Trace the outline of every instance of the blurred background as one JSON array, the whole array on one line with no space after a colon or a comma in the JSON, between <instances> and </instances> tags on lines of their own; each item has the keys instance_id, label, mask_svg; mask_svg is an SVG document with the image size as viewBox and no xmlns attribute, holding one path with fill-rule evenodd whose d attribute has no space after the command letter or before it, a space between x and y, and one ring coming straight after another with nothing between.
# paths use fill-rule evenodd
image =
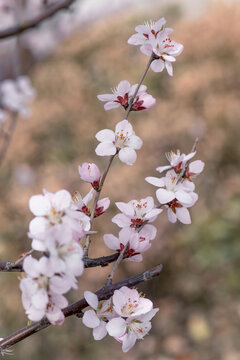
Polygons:
<instances>
[{"instance_id":1,"label":"blurred background","mask_svg":"<svg viewBox=\"0 0 240 360\"><path fill-rule=\"evenodd\" d=\"M31 195L41 193L43 187L53 192L63 188L85 194L90 188L80 180L76 166L85 162L96 162L103 171L108 159L95 156L97 142L94 137L96 132L104 128L114 128L116 123L123 119L124 111L120 109L105 112L102 104L96 98L97 94L107 93L125 78L132 84L137 83L148 59L135 47L127 44L127 40L138 24L150 19L157 20L164 15L168 26L174 28L173 39L184 45L184 51L174 65L174 75L171 79L165 71L158 74L150 71L145 81L149 91L157 100L157 106L146 112L132 113L129 118L137 135L141 137L144 143L135 165L130 167L115 159L102 194L111 198L110 210L94 222L94 229L99 232L92 237L91 258L112 253L103 243L103 233L118 234L119 228L110 221L117 212L115 201L127 201L155 195L155 188L143 180L147 176L158 176L155 167L166 164L165 152L178 149L186 153L190 152L196 136L200 137L196 159L202 159L206 164L204 171L196 180L196 190L199 195L198 203L191 209L192 225L169 224L165 211L157 220L158 234L142 263L123 262L114 280L126 278L162 262L163 266L162 276L139 287L160 309L153 321L153 328L147 337L126 354L122 353L120 344L107 337L99 343L93 340L91 330L82 325L81 320L71 317L60 327L52 327L16 345L13 358L29 360L48 359L68 360L83 359L218 360L240 360L240 233L239 218L240 212L239 173L240 149L239 144L240 122L240 1L155 1L92 1L78 1L75 8L44 23L39 29L22 36L22 72L29 75L38 94L31 108L32 115L27 119L19 119L6 159L0 170L0 260L16 260L22 252L30 250L30 242L26 235L31 214L28 208L28 200ZM21 302L18 274L3 272L0 276L0 336L5 337L28 323ZM85 289L94 291L102 286L112 266L87 269L79 282L79 290L69 293L68 298L71 302L81 298ZM1 80L11 75L11 50L15 39L0 42ZM4 27L10 25L12 20L6 18Z\"/></svg>"}]
</instances>

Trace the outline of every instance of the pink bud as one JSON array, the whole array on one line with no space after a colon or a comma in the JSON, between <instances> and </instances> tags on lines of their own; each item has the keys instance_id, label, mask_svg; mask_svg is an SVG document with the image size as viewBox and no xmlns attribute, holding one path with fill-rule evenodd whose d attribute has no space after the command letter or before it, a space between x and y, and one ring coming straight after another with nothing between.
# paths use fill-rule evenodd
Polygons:
<instances>
[{"instance_id":1,"label":"pink bud","mask_svg":"<svg viewBox=\"0 0 240 360\"><path fill-rule=\"evenodd\" d=\"M152 107L156 104L156 99L149 94L145 93L138 95L137 97L135 101L134 100L133 109L136 111L144 110L148 109Z\"/></svg>"},{"instance_id":2,"label":"pink bud","mask_svg":"<svg viewBox=\"0 0 240 360\"><path fill-rule=\"evenodd\" d=\"M100 172L97 166L93 163L88 163L84 162L81 167L80 165L78 168L79 174L81 179L84 181L91 183L91 184L95 190L97 190L99 186L100 178Z\"/></svg>"}]
</instances>

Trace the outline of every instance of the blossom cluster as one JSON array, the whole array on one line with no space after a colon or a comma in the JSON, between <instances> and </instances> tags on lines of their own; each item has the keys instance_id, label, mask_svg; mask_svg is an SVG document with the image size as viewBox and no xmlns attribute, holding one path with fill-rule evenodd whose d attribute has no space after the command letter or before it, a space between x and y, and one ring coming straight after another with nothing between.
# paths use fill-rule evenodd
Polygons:
<instances>
[{"instance_id":1,"label":"blossom cluster","mask_svg":"<svg viewBox=\"0 0 240 360\"><path fill-rule=\"evenodd\" d=\"M152 301L143 297L136 289L130 289L124 285L119 290L115 290L113 296L107 300L100 303L96 294L85 290L84 295L87 302L93 309L85 311L82 321L88 327L93 329L93 336L95 340L100 340L105 337L107 333L121 343L123 352L129 351L135 344L137 339L143 339L145 335L147 335L151 328L151 320L159 309L157 308L154 309Z\"/></svg>"},{"instance_id":2,"label":"blossom cluster","mask_svg":"<svg viewBox=\"0 0 240 360\"><path fill-rule=\"evenodd\" d=\"M38 259L28 256L24 259L23 268L25 273L20 282L20 288L22 292L22 302L28 318L32 321L37 321L46 316L51 323L61 325L64 320L63 308L68 304L65 294L71 289L78 289L77 277L82 275L84 270L84 257L87 253L83 250L80 240L86 237L84 250L88 249L87 245L90 234L94 233L92 226L93 219L103 214L111 205L108 197L99 199L103 184L113 159L118 156L119 160L128 165L133 165L137 159L137 152L143 145L142 140L135 134L133 127L127 119L130 111L148 110L157 102L147 91L147 87L141 83L132 85L126 80L122 80L112 94L98 95L98 100L105 102L104 109L109 110L122 106L125 111L125 118L117 123L114 130L104 129L97 132L96 138L99 142L95 150L97 156L109 156L109 163L102 176L97 164L85 162L77 168L82 181L90 184L90 190L83 198L77 190L72 196L67 190L59 190L55 194L43 189L43 194L35 195L30 198L29 207L34 216L29 225L29 236L32 241L32 249L41 253ZM115 202L120 212L111 219L120 229L118 237L112 234L104 234L103 238L106 246L120 255L130 261L142 262L144 252L149 249L157 233L157 228L152 224L166 207L169 221L173 223L178 220L184 224L191 224L188 208L194 205L198 198L193 180L204 169L204 163L200 160L190 162L196 153L195 149L188 155L172 152L167 154L170 165L157 167L157 171L167 173L162 177L147 177L146 181L158 188L156 192L157 204L151 195L139 200L132 200L127 203ZM112 297L100 303L96 294L89 291L84 292L86 302L92 309L84 311L83 323L88 327L93 329L94 340L100 340L108 334L122 344L122 349L125 353L132 348L138 339L143 339L151 328L151 320L159 308L153 308L152 302L141 295L137 290L123 286L119 290L115 290ZM169 37L173 30L165 27L166 20L162 17L159 21L135 27L137 32L129 38L128 43L134 45L141 45L141 51L149 56L152 70L159 72L166 68L168 73L172 76L172 63L183 50L183 46L173 41ZM0 86L1 104L5 108L25 114L25 103L35 95L26 79L17 79L17 85L8 81ZM114 269L108 279L112 280ZM93 199L93 206L88 205Z\"/></svg>"},{"instance_id":3,"label":"blossom cluster","mask_svg":"<svg viewBox=\"0 0 240 360\"><path fill-rule=\"evenodd\" d=\"M7 79L0 82L0 123L3 123L7 117L7 111L18 113L22 116L25 117L29 116L30 113L28 105L35 97L36 93L35 89L31 86L31 82L28 76L18 76L15 80L11 79Z\"/></svg>"}]
</instances>

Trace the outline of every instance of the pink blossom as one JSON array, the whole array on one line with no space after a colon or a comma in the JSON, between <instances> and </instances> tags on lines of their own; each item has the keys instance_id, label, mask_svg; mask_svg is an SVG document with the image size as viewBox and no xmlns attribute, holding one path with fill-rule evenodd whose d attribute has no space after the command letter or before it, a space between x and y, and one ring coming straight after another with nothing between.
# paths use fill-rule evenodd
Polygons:
<instances>
[{"instance_id":1,"label":"pink blossom","mask_svg":"<svg viewBox=\"0 0 240 360\"><path fill-rule=\"evenodd\" d=\"M134 231L129 228L124 228L119 232L119 236L118 238L111 234L104 234L104 241L107 247L120 253L128 242L128 246L125 254L129 256L128 260L138 262L142 261L142 257L141 253L147 251L151 246L150 239L152 238L151 233L143 228L139 233Z\"/></svg>"},{"instance_id":2,"label":"pink blossom","mask_svg":"<svg viewBox=\"0 0 240 360\"><path fill-rule=\"evenodd\" d=\"M192 181L192 179L202 172L204 168L205 164L201 160L197 160L192 162L191 162L187 168L184 175L184 178L188 180L188 181Z\"/></svg>"},{"instance_id":3,"label":"pink blossom","mask_svg":"<svg viewBox=\"0 0 240 360\"><path fill-rule=\"evenodd\" d=\"M155 316L159 309L155 308L143 315L135 316L125 319L120 317L110 320L106 327L108 332L110 336L114 336L116 340L122 343L122 351L125 352L129 351L135 344L137 339L142 339L148 334L151 329L151 324L150 320Z\"/></svg>"},{"instance_id":4,"label":"pink blossom","mask_svg":"<svg viewBox=\"0 0 240 360\"><path fill-rule=\"evenodd\" d=\"M195 156L196 152L197 151L192 152L187 155L183 154L180 153L180 150L176 150L178 151L175 153L173 151L166 153L166 157L170 164L170 165L165 166L161 166L156 169L156 170L160 172L160 173L166 170L168 170L173 169L176 173L183 169L185 166L186 162L190 160L191 158Z\"/></svg>"},{"instance_id":5,"label":"pink blossom","mask_svg":"<svg viewBox=\"0 0 240 360\"><path fill-rule=\"evenodd\" d=\"M122 213L117 215L113 217L112 221L120 227L124 228L125 227L129 227L137 229L142 227L145 223L149 222L153 222L156 218L162 211L162 209L156 209L153 198L149 196L149 197L139 200L131 200L130 202L126 203L121 202L117 202L116 205Z\"/></svg>"},{"instance_id":6,"label":"pink blossom","mask_svg":"<svg viewBox=\"0 0 240 360\"><path fill-rule=\"evenodd\" d=\"M31 197L29 201L29 208L36 217L30 222L29 227L30 237L33 237L32 247L36 250L45 251L45 246L44 242L39 240L40 237L44 237L44 234L51 229L51 227L59 224L63 224L68 227L70 227L74 233L76 233L79 238L83 237L86 232L90 229L90 218L81 212L75 211L71 195L67 190L60 190L54 194L44 190L44 195L36 195Z\"/></svg>"},{"instance_id":7,"label":"pink blossom","mask_svg":"<svg viewBox=\"0 0 240 360\"><path fill-rule=\"evenodd\" d=\"M107 335L106 324L108 320L112 318L116 315L113 309L112 302L111 298L103 302L99 303L97 295L89 291L85 291L84 296L87 302L92 308L92 310L88 310L84 312L83 318L82 320L84 325L88 327L93 329L93 336L95 340L100 340Z\"/></svg>"},{"instance_id":8,"label":"pink blossom","mask_svg":"<svg viewBox=\"0 0 240 360\"><path fill-rule=\"evenodd\" d=\"M83 198L82 197L79 192L80 191L75 191L73 195L73 200L77 210L82 212L87 215L90 216L90 211L87 205L92 200L94 193L94 189L91 189L87 195Z\"/></svg>"},{"instance_id":9,"label":"pink blossom","mask_svg":"<svg viewBox=\"0 0 240 360\"><path fill-rule=\"evenodd\" d=\"M136 161L137 155L135 150L141 148L142 144L142 140L136 136L133 130L132 126L126 119L116 124L115 133L112 130L106 129L99 131L96 135L97 140L101 142L100 143L95 150L97 155L102 156L108 156L113 155L117 153L121 161L129 165L131 165Z\"/></svg>"},{"instance_id":10,"label":"pink blossom","mask_svg":"<svg viewBox=\"0 0 240 360\"><path fill-rule=\"evenodd\" d=\"M78 168L79 174L81 179L84 181L91 183L92 187L96 190L98 189L100 180L100 172L97 166L93 163L88 163L84 162L81 167L80 165Z\"/></svg>"},{"instance_id":11,"label":"pink blossom","mask_svg":"<svg viewBox=\"0 0 240 360\"><path fill-rule=\"evenodd\" d=\"M143 25L138 25L134 30L138 33L133 35L128 39L128 43L132 45L142 45L148 43L150 34L154 35L156 37L160 31L162 31L166 22L165 18L162 17L162 18L155 22L153 21L147 22ZM170 29L168 29L170 34Z\"/></svg>"},{"instance_id":12,"label":"pink blossom","mask_svg":"<svg viewBox=\"0 0 240 360\"><path fill-rule=\"evenodd\" d=\"M18 112L25 117L29 116L28 103L34 99L36 95L36 91L32 88L30 80L27 76L21 76L16 79L17 80L7 79L0 83L0 90L1 100L2 106L6 109L11 111Z\"/></svg>"},{"instance_id":13,"label":"pink blossom","mask_svg":"<svg viewBox=\"0 0 240 360\"><path fill-rule=\"evenodd\" d=\"M122 106L126 109L128 108L130 99L134 94L138 84L131 86L129 82L124 80L119 83L117 87L113 92L113 94L103 94L97 96L100 101L107 102L104 106L105 110L108 110ZM156 101L151 95L146 93L147 86L141 85L138 91L132 106L132 110L138 111L143 110L150 108L155 105Z\"/></svg>"}]
</instances>

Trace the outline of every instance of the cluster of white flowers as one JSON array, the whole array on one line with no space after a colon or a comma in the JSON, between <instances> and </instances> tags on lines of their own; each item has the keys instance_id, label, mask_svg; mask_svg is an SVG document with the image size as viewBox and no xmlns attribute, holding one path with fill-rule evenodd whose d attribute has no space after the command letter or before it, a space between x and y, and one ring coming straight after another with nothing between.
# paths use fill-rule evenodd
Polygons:
<instances>
[{"instance_id":1,"label":"cluster of white flowers","mask_svg":"<svg viewBox=\"0 0 240 360\"><path fill-rule=\"evenodd\" d=\"M0 82L0 123L4 122L7 117L7 111L18 113L22 116L25 117L29 116L30 112L28 105L36 96L36 92L31 85L31 82L28 76L18 76L15 80L11 79L7 79Z\"/></svg>"},{"instance_id":2,"label":"cluster of white flowers","mask_svg":"<svg viewBox=\"0 0 240 360\"><path fill-rule=\"evenodd\" d=\"M174 75L173 74L172 62L176 61L175 57L181 54L184 46L170 39L169 35L173 32L173 29L165 27L166 21L164 18L162 18L156 22L152 22L142 25L138 25L135 29L137 33L133 35L128 39L128 43L132 45L140 45L141 52L148 56L154 55L154 60L151 64L151 69L155 72L161 72L165 68L170 76Z\"/></svg>"},{"instance_id":3,"label":"cluster of white flowers","mask_svg":"<svg viewBox=\"0 0 240 360\"><path fill-rule=\"evenodd\" d=\"M146 181L159 188L156 192L156 196L160 204L165 206L168 210L168 218L170 222L174 223L178 220L184 224L190 224L191 220L189 212L187 208L192 207L198 199L198 195L194 192L195 186L192 179L202 172L204 164L200 159L189 163L189 160L197 153L194 151L187 155L183 154L178 150L176 154L173 152L167 153L166 156L170 163L170 165L157 167L156 171L162 172L168 170L165 176L160 178L154 177L147 177Z\"/></svg>"},{"instance_id":4,"label":"cluster of white flowers","mask_svg":"<svg viewBox=\"0 0 240 360\"><path fill-rule=\"evenodd\" d=\"M93 329L93 336L95 340L100 340L105 337L107 333L121 343L123 352L126 352L133 347L138 339L143 339L145 335L147 335L151 328L151 323L150 321L159 309L157 308L153 309L153 303L139 294L137 290L122 286L119 290L115 290L113 296L109 299L101 303L99 303L97 295L89 291L85 291L84 294L86 300L93 310L86 310L83 317L83 323L88 327Z\"/></svg>"},{"instance_id":5,"label":"cluster of white flowers","mask_svg":"<svg viewBox=\"0 0 240 360\"><path fill-rule=\"evenodd\" d=\"M32 249L41 252L42 256L38 260L30 256L26 257L23 264L25 274L20 283L23 305L30 321L38 321L45 316L53 324L63 324L64 314L62 310L68 303L64 295L71 289L77 289L77 279L84 271L83 252L80 241L84 236L93 233L91 228L93 219L103 214L111 205L108 197L99 200L101 190L112 160L117 154L121 161L129 165L134 164L137 158L136 150L142 148L142 140L137 136L128 120L124 119L116 124L115 131L104 129L96 133L96 139L100 142L94 151L100 156L110 156L108 166L102 177L97 164L84 162L78 169L80 178L91 185L90 191L83 198L77 190L73 196L65 189L53 193L43 190L43 195L31 196L29 203L30 210L35 216L29 226L29 236L32 240ZM149 249L157 233L156 227L152 224L163 211L166 206L170 223L178 221L188 225L191 221L188 208L194 205L198 198L192 179L203 170L204 164L200 159L189 163L196 151L186 155L179 152L166 154L171 165L157 167L158 172L168 171L164 177L147 177L146 181L158 187L156 194L159 204L155 204L151 196L138 200L132 200L127 203L117 201L116 206L121 212L111 219L121 229L117 238L112 234L105 234L103 238L107 247L126 256L128 260L138 262L143 260L142 254ZM103 302L99 302L97 295L88 291L84 292L86 302L93 308L84 312L83 323L93 330L94 340L100 340L108 334L123 344L121 349L125 352L133 347L137 339L143 339L151 328L151 320L158 310L149 299L144 298L137 290L124 286L118 290L115 290L113 296ZM155 71L162 71L165 66L168 72L172 76L172 63L182 50L183 46L172 41L169 36L173 29L165 28L166 20L163 18L156 22L136 27L137 34L132 35L128 41L132 45L141 45L141 51L150 56L151 68ZM98 95L98 99L107 103L103 107L108 110L122 106L126 110L126 119L130 111L147 110L155 104L156 100L146 92L146 86L136 84L132 86L125 80L120 82L112 94ZM0 86L1 100L4 107L25 114L25 102L35 95L28 81L17 80L17 84L7 81ZM94 196L94 205L92 210L89 205ZM20 96L21 90L24 96Z\"/></svg>"}]
</instances>

